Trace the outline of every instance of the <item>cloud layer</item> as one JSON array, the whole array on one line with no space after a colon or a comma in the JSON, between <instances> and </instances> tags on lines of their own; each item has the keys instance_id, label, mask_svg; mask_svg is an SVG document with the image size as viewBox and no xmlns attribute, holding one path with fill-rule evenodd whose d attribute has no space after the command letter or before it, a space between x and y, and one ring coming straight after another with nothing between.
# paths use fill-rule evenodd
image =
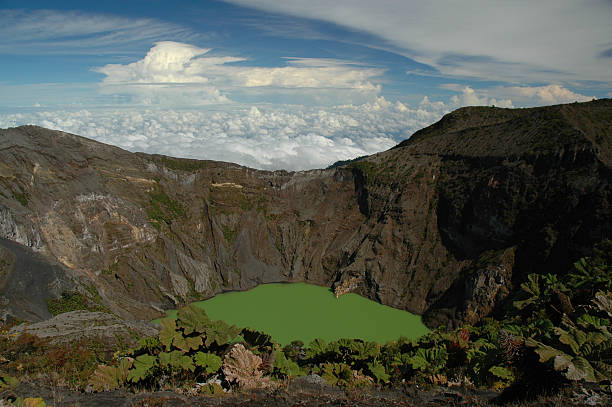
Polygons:
<instances>
[{"instance_id":1,"label":"cloud layer","mask_svg":"<svg viewBox=\"0 0 612 407\"><path fill-rule=\"evenodd\" d=\"M346 105L328 109L310 108L300 106L274 107L236 107L232 110L216 111L134 110L94 110L42 112L23 114L0 115L0 127L10 127L25 124L36 124L73 133L130 150L184 157L230 161L256 168L300 170L326 167L334 162L388 149L409 136L415 131L438 120L448 110L445 104L430 104L411 109L399 102L393 103L381 97L372 103L360 105Z\"/></svg>"},{"instance_id":2,"label":"cloud layer","mask_svg":"<svg viewBox=\"0 0 612 407\"><path fill-rule=\"evenodd\" d=\"M449 84L443 87L456 93L447 102L430 100L427 96L415 107L378 97L369 103L340 105L331 107L309 107L301 105L261 105L257 106L231 103L194 110L124 108L120 109L97 109L73 111L37 111L29 113L0 114L0 127L12 127L25 124L36 124L44 127L66 131L134 151L165 154L170 156L229 161L260 169L277 169L300 170L326 167L336 161L349 159L385 150L410 137L414 132L435 122L448 112L466 105L495 105L499 107L513 107L516 99L520 104L539 105L589 100L588 96L580 95L558 85L480 89Z\"/></svg>"}]
</instances>

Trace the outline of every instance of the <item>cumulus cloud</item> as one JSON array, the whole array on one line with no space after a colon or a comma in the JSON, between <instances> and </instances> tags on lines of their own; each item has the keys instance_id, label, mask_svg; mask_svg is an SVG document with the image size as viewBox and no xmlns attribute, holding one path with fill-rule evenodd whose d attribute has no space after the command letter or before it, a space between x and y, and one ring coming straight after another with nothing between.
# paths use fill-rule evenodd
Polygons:
<instances>
[{"instance_id":1,"label":"cumulus cloud","mask_svg":"<svg viewBox=\"0 0 612 407\"><path fill-rule=\"evenodd\" d=\"M205 83L209 82L208 75L219 69L219 66L233 62L243 61L243 58L227 57L209 57L197 58L208 53L211 49L204 49L188 44L168 41L156 42L143 59L129 64L110 64L92 69L105 75L103 84L119 84L123 85L136 84L184 84Z\"/></svg>"},{"instance_id":2,"label":"cumulus cloud","mask_svg":"<svg viewBox=\"0 0 612 407\"><path fill-rule=\"evenodd\" d=\"M536 106L588 101L593 99L593 96L582 95L560 85L554 84L542 86L536 86L510 87L500 86L482 89L473 89L472 87L453 84L442 84L441 88L458 92L458 94L452 96L448 105L450 107L455 108L463 106L480 106L493 105L501 107L528 106Z\"/></svg>"},{"instance_id":3,"label":"cumulus cloud","mask_svg":"<svg viewBox=\"0 0 612 407\"><path fill-rule=\"evenodd\" d=\"M193 106L211 103L220 103L228 101L227 97L221 93L217 87L213 86L210 76L218 72L221 66L228 63L242 61L242 58L205 56L210 50L183 43L165 41L156 43L148 52L143 59L127 64L108 64L102 67L93 68L94 71L105 75L100 87L101 94L111 95L115 94L126 95L130 97L129 102L147 105L181 106L186 103Z\"/></svg>"},{"instance_id":4,"label":"cumulus cloud","mask_svg":"<svg viewBox=\"0 0 612 407\"><path fill-rule=\"evenodd\" d=\"M499 93L502 92L513 99L525 103L530 103L536 105L541 105L558 104L576 102L584 102L594 99L594 96L588 96L577 93L557 84L552 85L529 87L506 87L496 88L491 91Z\"/></svg>"},{"instance_id":5,"label":"cumulus cloud","mask_svg":"<svg viewBox=\"0 0 612 407\"><path fill-rule=\"evenodd\" d=\"M184 157L230 161L256 168L300 170L325 167L338 160L343 160L388 149L408 137L415 131L438 120L448 109L444 104L423 105L414 108L380 97L371 103L356 105L344 105L326 109L300 106L273 107L265 106L239 106L221 111L136 110L132 109L37 112L0 115L0 127L10 127L25 124L34 124L73 133L130 150Z\"/></svg>"},{"instance_id":6,"label":"cumulus cloud","mask_svg":"<svg viewBox=\"0 0 612 407\"><path fill-rule=\"evenodd\" d=\"M249 89L274 88L276 93L278 88L306 91L314 89L334 92L350 90L371 96L380 92L381 87L372 83L371 79L383 74L382 70L363 66L349 62L330 59L286 58L287 66L277 67L263 67L236 65L232 63L245 61L244 58L228 56L211 56L210 50L183 43L165 41L156 43L149 51L143 59L127 64L110 64L92 69L106 76L101 83L101 92L105 94L121 94L131 96L130 101L142 104L164 104L170 106L181 106L181 101L192 105L211 103L228 102L228 92L248 92ZM345 92L336 94L336 98L345 96Z\"/></svg>"},{"instance_id":7,"label":"cumulus cloud","mask_svg":"<svg viewBox=\"0 0 612 407\"><path fill-rule=\"evenodd\" d=\"M444 74L470 76L495 80L529 83L553 80L557 81L588 80L612 82L612 71L606 61L599 57L610 48L610 22L612 18L612 9L608 0L596 0L585 2L570 0L511 1L467 0L456 2L433 0L425 2L413 0L337 0L331 3L326 0L286 0L281 2L274 0L223 0L228 2L273 12L326 21L375 35L387 41L394 50L400 49L403 54L434 67Z\"/></svg>"},{"instance_id":8,"label":"cumulus cloud","mask_svg":"<svg viewBox=\"0 0 612 407\"><path fill-rule=\"evenodd\" d=\"M508 98L502 99L497 99L493 97L490 97L488 90L476 90L469 86L465 86L461 87L456 85L442 85L443 88L459 91L460 94L451 96L449 107L455 108L465 106L483 106L492 105L500 107L510 108L514 107L512 100Z\"/></svg>"}]
</instances>

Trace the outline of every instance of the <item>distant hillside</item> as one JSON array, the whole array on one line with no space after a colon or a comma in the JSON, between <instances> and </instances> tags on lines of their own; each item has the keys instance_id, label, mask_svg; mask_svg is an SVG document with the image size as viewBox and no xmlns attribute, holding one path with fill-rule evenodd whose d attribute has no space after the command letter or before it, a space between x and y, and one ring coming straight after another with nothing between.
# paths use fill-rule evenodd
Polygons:
<instances>
[{"instance_id":1,"label":"distant hillside","mask_svg":"<svg viewBox=\"0 0 612 407\"><path fill-rule=\"evenodd\" d=\"M473 322L495 311L523 274L531 272L563 272L602 239L612 237L611 189L612 139L612 100L528 109L461 108L388 151L329 169L294 173L260 171L229 163L179 159L156 155L136 154L73 135L32 126L0 130L0 237L28 246L61 265L71 283L45 289L50 297L59 296L59 291L75 290L94 303L125 317L150 318L160 316L160 310L234 289L246 289L265 282L302 281L350 290L395 307L426 315L428 324ZM12 303L33 301L25 295L20 298L3 288L0 293ZM34 318L13 308L7 311L22 318Z\"/></svg>"}]
</instances>

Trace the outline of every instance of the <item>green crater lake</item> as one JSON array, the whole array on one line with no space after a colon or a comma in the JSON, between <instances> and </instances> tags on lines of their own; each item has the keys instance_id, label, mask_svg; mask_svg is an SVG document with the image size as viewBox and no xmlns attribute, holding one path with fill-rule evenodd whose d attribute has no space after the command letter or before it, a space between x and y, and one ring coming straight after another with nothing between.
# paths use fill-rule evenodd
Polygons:
<instances>
[{"instance_id":1,"label":"green crater lake","mask_svg":"<svg viewBox=\"0 0 612 407\"><path fill-rule=\"evenodd\" d=\"M260 285L248 291L223 293L207 300L193 303L205 310L211 319L222 320L240 327L249 327L268 333L278 342L284 345L294 340L302 340L306 345L316 338L322 338L328 341L344 338L358 338L383 344L390 340L394 340L402 336L409 338L417 338L429 332L419 316L386 306L352 293L345 294L336 299L333 293L328 288L302 283ZM166 311L169 317L176 318L177 310Z\"/></svg>"}]
</instances>

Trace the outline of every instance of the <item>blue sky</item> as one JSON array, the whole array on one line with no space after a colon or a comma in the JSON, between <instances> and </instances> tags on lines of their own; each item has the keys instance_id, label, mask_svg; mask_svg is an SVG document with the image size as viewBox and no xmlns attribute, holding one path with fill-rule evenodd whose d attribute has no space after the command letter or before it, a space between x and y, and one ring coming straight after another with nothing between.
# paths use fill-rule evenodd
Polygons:
<instances>
[{"instance_id":1,"label":"blue sky","mask_svg":"<svg viewBox=\"0 0 612 407\"><path fill-rule=\"evenodd\" d=\"M467 105L494 105L504 107L519 107L583 101L612 96L612 2L605 0L480 1L337 0L333 2L320 0L132 1L127 2L39 1L0 1L0 109L0 127L32 123L68 131L133 150L199 158L227 160L259 168L305 169L325 166L335 161L386 149L455 108Z\"/></svg>"}]
</instances>

